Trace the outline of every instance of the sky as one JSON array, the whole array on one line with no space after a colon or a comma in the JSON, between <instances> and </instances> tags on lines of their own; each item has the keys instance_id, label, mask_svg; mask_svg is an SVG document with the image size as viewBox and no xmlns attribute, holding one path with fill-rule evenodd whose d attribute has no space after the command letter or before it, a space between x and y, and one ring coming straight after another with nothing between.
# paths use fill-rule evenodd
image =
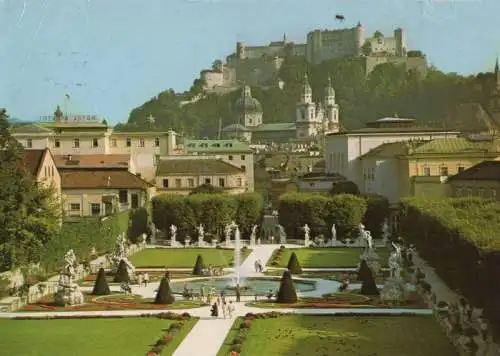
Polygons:
<instances>
[{"instance_id":1,"label":"sky","mask_svg":"<svg viewBox=\"0 0 500 356\"><path fill-rule=\"evenodd\" d=\"M248 45L262 45L281 38L285 32L288 40L303 43L308 32L315 29L353 28L359 20L370 35L378 29L389 37L396 26L406 29L408 49L420 49L427 55L429 62L444 71L465 74L491 71L500 48L500 29L497 25L500 0L0 0L0 107L5 107L12 117L31 121L52 113L57 104L63 104L66 93L71 97L65 108L76 114L94 114L106 118L111 124L126 121L131 110L169 87L181 92L187 90L202 69L209 68L215 59L223 59L234 51L236 41L242 41ZM335 19L336 13L345 16L343 24Z\"/></svg>"}]
</instances>

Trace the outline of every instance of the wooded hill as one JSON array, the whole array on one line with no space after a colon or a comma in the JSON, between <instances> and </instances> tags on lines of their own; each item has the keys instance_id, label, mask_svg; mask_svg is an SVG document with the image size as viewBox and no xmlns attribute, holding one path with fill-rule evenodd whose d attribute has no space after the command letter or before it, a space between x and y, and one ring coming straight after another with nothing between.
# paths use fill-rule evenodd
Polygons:
<instances>
[{"instance_id":1,"label":"wooded hill","mask_svg":"<svg viewBox=\"0 0 500 356\"><path fill-rule=\"evenodd\" d=\"M368 121L396 114L400 117L415 118L422 124L453 129L468 130L476 130L484 124L478 114L480 105L486 104L493 88L493 73L488 73L465 77L452 73L446 74L433 67L429 68L425 79L415 72L407 72L404 67L388 64L379 65L366 77L362 59L342 58L327 61L308 68L309 80L313 90L314 100L321 101L329 75L336 92L336 99L340 107L340 116L343 127L351 129L361 127ZM217 135L220 118L223 127L236 122L232 106L242 90L223 95L209 94L196 103L180 106L181 101L188 100L201 92L201 82L198 78L187 93L176 93L172 90L166 90L142 105L132 110L127 124L117 126L117 130L132 131L155 129L160 130L173 129L184 134L201 137L213 137ZM295 121L295 106L300 96L306 63L303 57L289 56L280 69L279 76L285 83L284 90L279 89L277 85L271 88L252 87L252 93L263 105L265 123ZM151 114L155 117L155 123L149 123L147 117Z\"/></svg>"}]
</instances>

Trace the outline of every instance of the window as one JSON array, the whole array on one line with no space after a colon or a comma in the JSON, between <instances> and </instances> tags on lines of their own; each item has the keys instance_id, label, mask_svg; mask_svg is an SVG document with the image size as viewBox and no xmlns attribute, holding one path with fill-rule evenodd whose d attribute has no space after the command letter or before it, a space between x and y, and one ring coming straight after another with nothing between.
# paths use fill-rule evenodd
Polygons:
<instances>
[{"instance_id":1,"label":"window","mask_svg":"<svg viewBox=\"0 0 500 356\"><path fill-rule=\"evenodd\" d=\"M209 178L205 178L205 184L211 184L211 179Z\"/></svg>"},{"instance_id":2,"label":"window","mask_svg":"<svg viewBox=\"0 0 500 356\"><path fill-rule=\"evenodd\" d=\"M241 160L245 160L246 156L245 158L245 155L241 155Z\"/></svg>"},{"instance_id":3,"label":"window","mask_svg":"<svg viewBox=\"0 0 500 356\"><path fill-rule=\"evenodd\" d=\"M219 178L219 186L221 187L225 187L225 179L223 178Z\"/></svg>"},{"instance_id":4,"label":"window","mask_svg":"<svg viewBox=\"0 0 500 356\"><path fill-rule=\"evenodd\" d=\"M57 138L54 142L54 147L56 148L60 148L60 140L58 139Z\"/></svg>"},{"instance_id":5,"label":"window","mask_svg":"<svg viewBox=\"0 0 500 356\"><path fill-rule=\"evenodd\" d=\"M51 166L51 176L52 176L56 175L54 173L54 166Z\"/></svg>"},{"instance_id":6,"label":"window","mask_svg":"<svg viewBox=\"0 0 500 356\"><path fill-rule=\"evenodd\" d=\"M32 148L32 139L27 139L26 143L26 147L28 148Z\"/></svg>"},{"instance_id":7,"label":"window","mask_svg":"<svg viewBox=\"0 0 500 356\"><path fill-rule=\"evenodd\" d=\"M231 155L229 155L228 158L231 162L233 160L233 156Z\"/></svg>"},{"instance_id":8,"label":"window","mask_svg":"<svg viewBox=\"0 0 500 356\"><path fill-rule=\"evenodd\" d=\"M448 175L448 167L444 166L441 166L440 169L440 176L442 176L447 177Z\"/></svg>"},{"instance_id":9,"label":"window","mask_svg":"<svg viewBox=\"0 0 500 356\"><path fill-rule=\"evenodd\" d=\"M70 206L70 211L73 212L80 212L80 204L78 203L71 203Z\"/></svg>"},{"instance_id":10,"label":"window","mask_svg":"<svg viewBox=\"0 0 500 356\"><path fill-rule=\"evenodd\" d=\"M456 190L456 197L461 197L463 195L463 191L462 187L457 187Z\"/></svg>"},{"instance_id":11,"label":"window","mask_svg":"<svg viewBox=\"0 0 500 356\"><path fill-rule=\"evenodd\" d=\"M177 188L181 188L181 179L175 179L175 187Z\"/></svg>"},{"instance_id":12,"label":"window","mask_svg":"<svg viewBox=\"0 0 500 356\"><path fill-rule=\"evenodd\" d=\"M430 167L424 167L423 170L423 175L426 176L430 176Z\"/></svg>"},{"instance_id":13,"label":"window","mask_svg":"<svg viewBox=\"0 0 500 356\"><path fill-rule=\"evenodd\" d=\"M492 198L496 199L497 195L497 193L496 189L491 189L490 192L491 199Z\"/></svg>"},{"instance_id":14,"label":"window","mask_svg":"<svg viewBox=\"0 0 500 356\"><path fill-rule=\"evenodd\" d=\"M80 142L79 138L75 138L73 143L73 147L75 148L79 148L80 144Z\"/></svg>"},{"instance_id":15,"label":"window","mask_svg":"<svg viewBox=\"0 0 500 356\"><path fill-rule=\"evenodd\" d=\"M92 141L92 147L94 148L98 147L98 140L97 138L93 138Z\"/></svg>"},{"instance_id":16,"label":"window","mask_svg":"<svg viewBox=\"0 0 500 356\"><path fill-rule=\"evenodd\" d=\"M100 215L101 209L101 205L98 203L94 203L90 204L91 215L93 216Z\"/></svg>"},{"instance_id":17,"label":"window","mask_svg":"<svg viewBox=\"0 0 500 356\"><path fill-rule=\"evenodd\" d=\"M462 166L458 166L457 170L458 172L459 173L463 171L464 171L465 168Z\"/></svg>"},{"instance_id":18,"label":"window","mask_svg":"<svg viewBox=\"0 0 500 356\"><path fill-rule=\"evenodd\" d=\"M484 195L484 190L483 188L479 188L477 191L477 196L479 197L483 197Z\"/></svg>"},{"instance_id":19,"label":"window","mask_svg":"<svg viewBox=\"0 0 500 356\"><path fill-rule=\"evenodd\" d=\"M194 186L194 180L193 178L189 178L188 181L188 186L189 188L193 188Z\"/></svg>"},{"instance_id":20,"label":"window","mask_svg":"<svg viewBox=\"0 0 500 356\"><path fill-rule=\"evenodd\" d=\"M128 191L126 190L119 190L119 203L124 204L128 203Z\"/></svg>"},{"instance_id":21,"label":"window","mask_svg":"<svg viewBox=\"0 0 500 356\"><path fill-rule=\"evenodd\" d=\"M224 147L230 147L228 148L233 147L232 143L226 143L225 142Z\"/></svg>"},{"instance_id":22,"label":"window","mask_svg":"<svg viewBox=\"0 0 500 356\"><path fill-rule=\"evenodd\" d=\"M167 179L163 179L163 188L169 188L169 180Z\"/></svg>"},{"instance_id":23,"label":"window","mask_svg":"<svg viewBox=\"0 0 500 356\"><path fill-rule=\"evenodd\" d=\"M117 140L116 139L112 139L111 142L111 146L113 147L117 147Z\"/></svg>"},{"instance_id":24,"label":"window","mask_svg":"<svg viewBox=\"0 0 500 356\"><path fill-rule=\"evenodd\" d=\"M160 141L158 137L155 137L154 140L154 147L159 147L160 145Z\"/></svg>"},{"instance_id":25,"label":"window","mask_svg":"<svg viewBox=\"0 0 500 356\"><path fill-rule=\"evenodd\" d=\"M136 193L132 194L131 195L131 207L132 209L136 209L139 208L139 195Z\"/></svg>"},{"instance_id":26,"label":"window","mask_svg":"<svg viewBox=\"0 0 500 356\"><path fill-rule=\"evenodd\" d=\"M246 172L246 167L247 166L243 165L242 164L241 169Z\"/></svg>"},{"instance_id":27,"label":"window","mask_svg":"<svg viewBox=\"0 0 500 356\"><path fill-rule=\"evenodd\" d=\"M126 147L131 147L131 138L127 137L126 140Z\"/></svg>"},{"instance_id":28,"label":"window","mask_svg":"<svg viewBox=\"0 0 500 356\"><path fill-rule=\"evenodd\" d=\"M145 142L144 138L140 138L139 141L139 147L145 147Z\"/></svg>"},{"instance_id":29,"label":"window","mask_svg":"<svg viewBox=\"0 0 500 356\"><path fill-rule=\"evenodd\" d=\"M242 178L237 178L237 186L240 187L243 185L243 181Z\"/></svg>"},{"instance_id":30,"label":"window","mask_svg":"<svg viewBox=\"0 0 500 356\"><path fill-rule=\"evenodd\" d=\"M467 197L472 197L472 189L471 187L467 187Z\"/></svg>"}]
</instances>

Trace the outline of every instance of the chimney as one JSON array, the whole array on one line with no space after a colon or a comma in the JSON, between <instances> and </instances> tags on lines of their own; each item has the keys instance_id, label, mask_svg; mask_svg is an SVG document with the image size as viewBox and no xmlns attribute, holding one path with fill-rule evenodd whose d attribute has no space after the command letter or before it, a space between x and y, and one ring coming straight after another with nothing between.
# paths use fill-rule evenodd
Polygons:
<instances>
[{"instance_id":1,"label":"chimney","mask_svg":"<svg viewBox=\"0 0 500 356\"><path fill-rule=\"evenodd\" d=\"M70 154L67 155L67 160L70 161L72 160L72 155Z\"/></svg>"}]
</instances>

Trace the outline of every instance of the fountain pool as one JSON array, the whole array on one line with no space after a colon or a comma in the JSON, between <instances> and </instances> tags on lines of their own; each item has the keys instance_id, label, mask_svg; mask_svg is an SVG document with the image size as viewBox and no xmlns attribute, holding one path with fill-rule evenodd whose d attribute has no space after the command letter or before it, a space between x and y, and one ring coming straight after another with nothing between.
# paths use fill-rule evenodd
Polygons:
<instances>
[{"instance_id":1,"label":"fountain pool","mask_svg":"<svg viewBox=\"0 0 500 356\"><path fill-rule=\"evenodd\" d=\"M199 293L201 288L204 287L205 291L205 296L212 287L215 288L218 294L223 291L227 295L235 295L235 291L233 281L226 278L209 278L205 279L201 279L184 282L178 282L172 281L170 285L174 294L182 294L185 287L188 289L192 289L194 293ZM263 295L267 293L271 290L276 293L280 285L280 278L257 278L247 278L245 281L245 286L240 291L242 295ZM303 280L294 280L295 287L298 292L308 292L316 289L316 282Z\"/></svg>"}]
</instances>

